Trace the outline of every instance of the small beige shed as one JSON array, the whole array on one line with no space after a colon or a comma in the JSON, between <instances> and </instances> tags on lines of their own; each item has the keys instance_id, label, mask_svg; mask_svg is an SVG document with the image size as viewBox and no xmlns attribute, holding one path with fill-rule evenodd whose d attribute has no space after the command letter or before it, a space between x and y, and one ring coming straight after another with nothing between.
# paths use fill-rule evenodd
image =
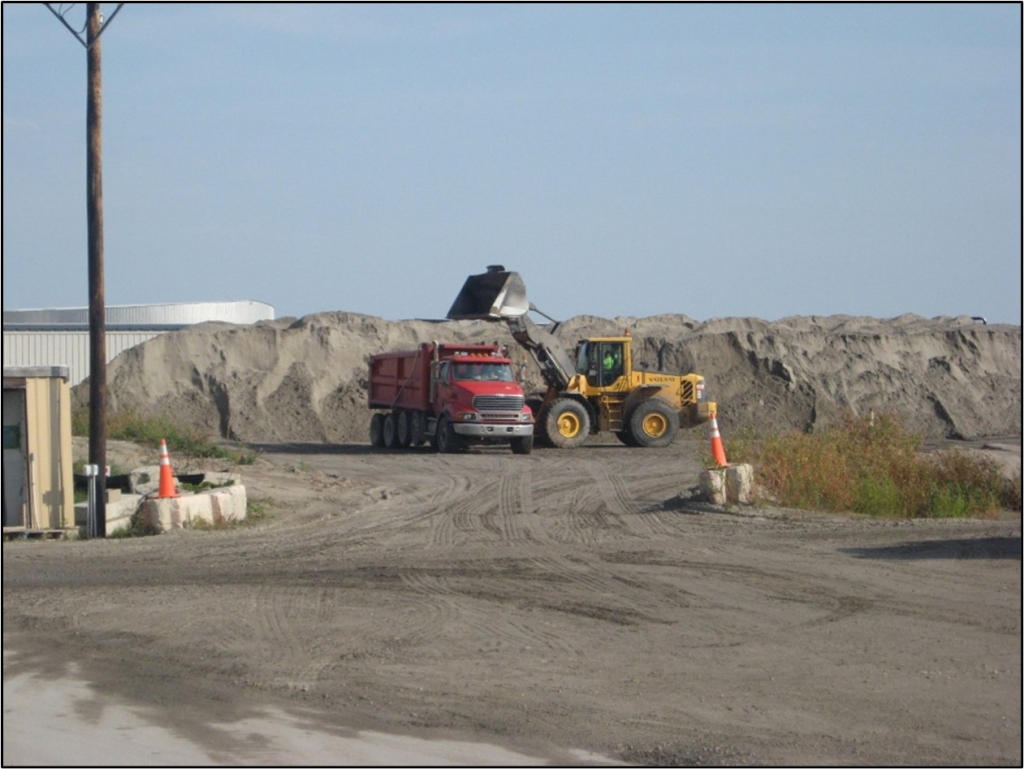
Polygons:
<instances>
[{"instance_id":1,"label":"small beige shed","mask_svg":"<svg viewBox=\"0 0 1024 769\"><path fill-rule=\"evenodd\" d=\"M75 524L74 510L69 369L63 366L4 367L2 390L2 460L3 532L11 532L74 528Z\"/></svg>"}]
</instances>

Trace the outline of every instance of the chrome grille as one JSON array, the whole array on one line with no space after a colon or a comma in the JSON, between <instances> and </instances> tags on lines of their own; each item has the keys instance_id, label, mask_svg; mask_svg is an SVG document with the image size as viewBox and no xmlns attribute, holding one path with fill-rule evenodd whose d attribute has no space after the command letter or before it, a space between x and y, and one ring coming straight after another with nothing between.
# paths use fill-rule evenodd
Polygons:
<instances>
[{"instance_id":1,"label":"chrome grille","mask_svg":"<svg viewBox=\"0 0 1024 769\"><path fill-rule=\"evenodd\" d=\"M482 414L499 412L499 418L506 418L513 414L517 414L523 410L525 399L523 395L483 395L474 397L473 404L474 408Z\"/></svg>"}]
</instances>

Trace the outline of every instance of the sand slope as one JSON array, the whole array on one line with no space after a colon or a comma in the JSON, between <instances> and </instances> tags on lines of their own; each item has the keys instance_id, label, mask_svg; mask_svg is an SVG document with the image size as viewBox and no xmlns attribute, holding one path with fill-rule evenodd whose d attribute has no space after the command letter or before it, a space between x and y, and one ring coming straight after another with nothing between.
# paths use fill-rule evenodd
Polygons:
<instances>
[{"instance_id":1,"label":"sand slope","mask_svg":"<svg viewBox=\"0 0 1024 769\"><path fill-rule=\"evenodd\" d=\"M580 315L563 323L556 332L568 349L587 335L620 333L627 327L636 340L634 358L673 373L697 372L706 377L708 395L719 403L722 429L769 430L778 427L803 429L827 424L845 411L898 411L910 426L932 437L966 438L1021 432L1021 326L981 324L965 317L927 319L913 314L887 319L845 316L791 317L772 322L751 318L725 318L698 322L682 314L606 319ZM345 311L263 322L249 327L214 322L163 335L117 357L108 368L110 410L130 408L141 414L167 413L211 436L253 442L298 441L365 442L370 411L366 407L367 357L378 352L407 348L426 341L495 341L508 345L529 390L540 385L534 364L510 337L504 325L477 321L388 320ZM76 387L76 399L88 399L88 385Z\"/></svg>"}]
</instances>

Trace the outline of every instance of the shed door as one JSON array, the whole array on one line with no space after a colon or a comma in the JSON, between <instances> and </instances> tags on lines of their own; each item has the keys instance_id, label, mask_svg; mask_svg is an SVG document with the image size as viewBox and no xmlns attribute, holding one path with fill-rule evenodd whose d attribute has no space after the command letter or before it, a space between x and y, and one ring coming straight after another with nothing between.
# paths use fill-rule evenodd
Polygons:
<instances>
[{"instance_id":1,"label":"shed door","mask_svg":"<svg viewBox=\"0 0 1024 769\"><path fill-rule=\"evenodd\" d=\"M3 526L24 526L24 509L27 502L27 451L25 391L18 389L4 389L2 393L2 428L3 440L2 444L3 480Z\"/></svg>"}]
</instances>

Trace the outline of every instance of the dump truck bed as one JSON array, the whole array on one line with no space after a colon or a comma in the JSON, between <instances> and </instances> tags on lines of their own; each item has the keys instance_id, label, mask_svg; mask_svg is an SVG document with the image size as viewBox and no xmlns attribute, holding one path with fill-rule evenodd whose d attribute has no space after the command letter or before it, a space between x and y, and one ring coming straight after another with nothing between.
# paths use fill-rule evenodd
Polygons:
<instances>
[{"instance_id":1,"label":"dump truck bed","mask_svg":"<svg viewBox=\"0 0 1024 769\"><path fill-rule=\"evenodd\" d=\"M369 364L368 400L370 408L403 409L425 411L431 411L431 364L433 360L459 356L476 357L482 360L492 360L499 349L496 345L466 345L425 343L412 350L383 353L371 356Z\"/></svg>"},{"instance_id":2,"label":"dump truck bed","mask_svg":"<svg viewBox=\"0 0 1024 769\"><path fill-rule=\"evenodd\" d=\"M432 345L422 345L415 350L384 353L370 356L368 394L370 408L403 408L417 410L428 410L430 402L430 365L432 358Z\"/></svg>"}]
</instances>

